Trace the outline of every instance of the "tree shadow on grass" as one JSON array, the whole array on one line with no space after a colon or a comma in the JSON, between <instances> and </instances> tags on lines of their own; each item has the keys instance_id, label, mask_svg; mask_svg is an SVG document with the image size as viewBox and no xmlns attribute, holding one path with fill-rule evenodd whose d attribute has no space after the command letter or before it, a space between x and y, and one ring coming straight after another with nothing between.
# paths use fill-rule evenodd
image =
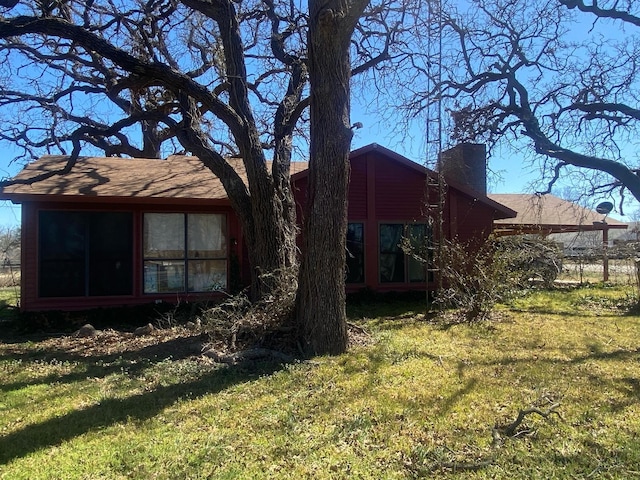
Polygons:
<instances>
[{"instance_id":1,"label":"tree shadow on grass","mask_svg":"<svg viewBox=\"0 0 640 480\"><path fill-rule=\"evenodd\" d=\"M509 311L513 313L521 313L541 315L556 316L579 318L592 317L600 316L597 313L583 310L576 308L571 309L567 308L557 308L545 306L533 306L529 307L510 307Z\"/></svg>"},{"instance_id":2,"label":"tree shadow on grass","mask_svg":"<svg viewBox=\"0 0 640 480\"><path fill-rule=\"evenodd\" d=\"M200 343L196 344L193 339L200 336L176 338L156 344L142 347L138 349L106 355L83 356L63 350L47 350L34 353L25 353L21 355L0 355L0 362L4 360L19 360L24 363L31 362L46 362L50 361L71 362L78 365L73 371L66 373L54 373L25 381L0 384L0 392L9 392L36 385L56 383L72 383L85 380L89 378L103 378L122 371L125 367L129 376L135 377L154 364L169 359L176 361L187 359L200 352Z\"/></svg>"},{"instance_id":3,"label":"tree shadow on grass","mask_svg":"<svg viewBox=\"0 0 640 480\"><path fill-rule=\"evenodd\" d=\"M363 319L376 319L382 317L399 319L398 318L406 319L413 318L417 315L425 312L427 306L425 293L420 291L416 292L398 292L378 293L367 290L349 294L347 300L347 315L350 320L355 320L359 322ZM397 323L401 325L402 321Z\"/></svg>"},{"instance_id":4,"label":"tree shadow on grass","mask_svg":"<svg viewBox=\"0 0 640 480\"><path fill-rule=\"evenodd\" d=\"M18 307L9 303L5 300L0 300L0 331L4 327L8 325L12 325L16 322L19 317L20 312Z\"/></svg>"},{"instance_id":5,"label":"tree shadow on grass","mask_svg":"<svg viewBox=\"0 0 640 480\"><path fill-rule=\"evenodd\" d=\"M160 386L152 391L124 398L110 398L88 407L76 410L65 415L49 419L37 424L29 425L19 430L0 437L0 465L49 447L56 446L91 431L103 429L119 423L147 420L184 398L196 398L220 392L234 385L255 380L261 376L271 374L280 369L282 365L274 363L270 364L265 363L257 365L250 369L239 367L216 369L193 381L165 386Z\"/></svg>"},{"instance_id":6,"label":"tree shadow on grass","mask_svg":"<svg viewBox=\"0 0 640 480\"><path fill-rule=\"evenodd\" d=\"M478 380L475 378L470 378L459 388L455 391L451 393L448 397L444 398L442 402L436 407L440 416L444 416L450 412L455 406L460 401L474 390L478 384Z\"/></svg>"},{"instance_id":7,"label":"tree shadow on grass","mask_svg":"<svg viewBox=\"0 0 640 480\"><path fill-rule=\"evenodd\" d=\"M561 349L569 358L565 359L549 358L545 358L541 347L540 354L535 357L519 357L511 356L508 352L502 357L488 361L476 361L476 365L497 366L524 364L534 362L539 364L544 363L557 365L566 364L580 364L595 360L629 360L640 360L640 347L635 349L621 349L610 351L602 351L591 345L589 353L572 356L573 352L568 349L565 351Z\"/></svg>"},{"instance_id":8,"label":"tree shadow on grass","mask_svg":"<svg viewBox=\"0 0 640 480\"><path fill-rule=\"evenodd\" d=\"M59 361L108 363L118 359L137 361L142 359L153 360L161 360L167 358L179 359L188 357L200 352L200 348L209 338L206 334L198 333L168 336L161 338L150 336L135 337L131 335L126 337L115 332L109 339L110 345L101 336L93 339L80 339L70 336L62 337L56 342L34 344L24 347L20 346L15 348L7 347L0 349L5 352L0 355L0 361L17 360L24 362L45 362L53 360Z\"/></svg>"},{"instance_id":9,"label":"tree shadow on grass","mask_svg":"<svg viewBox=\"0 0 640 480\"><path fill-rule=\"evenodd\" d=\"M620 349L609 351L603 351L592 344L590 347L590 353L576 356L570 359L567 363L576 364L584 363L589 361L596 360L638 360L640 356L640 348L632 349Z\"/></svg>"}]
</instances>

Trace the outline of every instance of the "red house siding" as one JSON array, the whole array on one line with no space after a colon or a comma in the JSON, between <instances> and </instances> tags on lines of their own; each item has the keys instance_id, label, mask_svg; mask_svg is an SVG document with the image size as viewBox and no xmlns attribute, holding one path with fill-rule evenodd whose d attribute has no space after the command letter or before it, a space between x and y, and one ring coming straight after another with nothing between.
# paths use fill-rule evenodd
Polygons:
<instances>
[{"instance_id":1,"label":"red house siding","mask_svg":"<svg viewBox=\"0 0 640 480\"><path fill-rule=\"evenodd\" d=\"M493 219L492 211L485 206L474 200L460 195L455 195L455 202L452 202L452 206L456 209L455 216L455 221L450 224L456 226L456 230L455 235L464 243L474 239L479 240L487 238L492 231Z\"/></svg>"},{"instance_id":2,"label":"red house siding","mask_svg":"<svg viewBox=\"0 0 640 480\"><path fill-rule=\"evenodd\" d=\"M368 165L365 157L359 157L351 159L351 168L348 198L348 219L362 219L366 218L368 209L368 199L367 195L368 187ZM297 205L297 218L300 225L303 223L305 214L304 209L308 187L308 178L306 174L304 175L297 175L293 181L293 188L295 201Z\"/></svg>"},{"instance_id":3,"label":"red house siding","mask_svg":"<svg viewBox=\"0 0 640 480\"><path fill-rule=\"evenodd\" d=\"M351 157L351 175L348 196L348 219L350 223L360 223L364 224L365 258L365 282L358 284L347 284L348 291L355 291L366 287L378 291L396 291L422 289L431 287L428 283L411 283L407 282L381 283L379 268L380 256L379 237L381 224L423 224L428 222L424 216L427 190L426 179L427 170L404 159L399 160L390 156L387 149L367 149L361 154L354 152ZM455 236L464 243L473 238L485 238L490 233L495 211L490 207L454 187L448 187L443 216L443 234L448 238ZM300 220L304 215L304 206L307 189L307 175L303 173L295 176L293 181L296 200L299 206ZM437 189L431 186L429 202L433 204L437 203Z\"/></svg>"},{"instance_id":4,"label":"red house siding","mask_svg":"<svg viewBox=\"0 0 640 480\"><path fill-rule=\"evenodd\" d=\"M351 171L348 198L348 219L363 219L367 217L367 192L368 188L367 181L367 165L366 158L354 158L351 162Z\"/></svg>"},{"instance_id":5,"label":"red house siding","mask_svg":"<svg viewBox=\"0 0 640 480\"><path fill-rule=\"evenodd\" d=\"M380 156L375 157L375 202L376 218L382 220L413 219L417 221L423 218L423 210L425 194L425 175L403 166L399 166L396 162Z\"/></svg>"},{"instance_id":6,"label":"red house siding","mask_svg":"<svg viewBox=\"0 0 640 480\"><path fill-rule=\"evenodd\" d=\"M307 193L308 187L308 178L305 174L304 176L299 176L292 182L292 186L293 190L294 200L296 204L296 212L297 224L302 225L304 221L304 214L305 216L304 207L306 200Z\"/></svg>"},{"instance_id":7,"label":"red house siding","mask_svg":"<svg viewBox=\"0 0 640 480\"><path fill-rule=\"evenodd\" d=\"M31 204L24 204L22 208L21 243L21 308L26 310L37 301L37 292L34 287L34 278L37 283L37 223L35 219L36 214Z\"/></svg>"}]
</instances>

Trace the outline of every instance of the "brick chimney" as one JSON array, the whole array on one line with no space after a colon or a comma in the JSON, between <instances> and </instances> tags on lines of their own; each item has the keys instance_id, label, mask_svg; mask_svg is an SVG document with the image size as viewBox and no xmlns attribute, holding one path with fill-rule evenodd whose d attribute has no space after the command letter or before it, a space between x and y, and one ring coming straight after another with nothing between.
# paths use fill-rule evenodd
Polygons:
<instances>
[{"instance_id":1,"label":"brick chimney","mask_svg":"<svg viewBox=\"0 0 640 480\"><path fill-rule=\"evenodd\" d=\"M484 144L462 143L440 154L441 166L442 173L447 177L469 187L478 192L486 195L487 191L487 178L486 171L487 167L486 156L486 147Z\"/></svg>"}]
</instances>

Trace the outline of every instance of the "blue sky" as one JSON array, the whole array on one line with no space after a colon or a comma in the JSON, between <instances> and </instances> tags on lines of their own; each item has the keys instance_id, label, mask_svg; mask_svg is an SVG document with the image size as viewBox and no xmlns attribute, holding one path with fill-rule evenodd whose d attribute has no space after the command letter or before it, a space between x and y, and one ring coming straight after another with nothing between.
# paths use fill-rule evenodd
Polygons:
<instances>
[{"instance_id":1,"label":"blue sky","mask_svg":"<svg viewBox=\"0 0 640 480\"><path fill-rule=\"evenodd\" d=\"M11 227L16 227L20 225L21 211L20 206L16 205L9 201L0 201L0 229ZM20 171L20 165L8 165L9 159L14 157L4 149L2 157L0 160L0 178L8 178Z\"/></svg>"}]
</instances>

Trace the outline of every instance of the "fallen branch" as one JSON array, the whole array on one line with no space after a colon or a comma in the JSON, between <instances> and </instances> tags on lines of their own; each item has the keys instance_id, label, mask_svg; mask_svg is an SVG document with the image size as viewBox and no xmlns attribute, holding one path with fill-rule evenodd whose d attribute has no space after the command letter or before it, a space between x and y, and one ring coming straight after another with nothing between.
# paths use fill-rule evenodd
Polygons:
<instances>
[{"instance_id":1,"label":"fallen branch","mask_svg":"<svg viewBox=\"0 0 640 480\"><path fill-rule=\"evenodd\" d=\"M512 438L520 435L525 431L518 431L518 429L524 420L528 415L535 414L539 415L547 420L551 415L556 414L561 420L562 418L560 414L556 409L561 405L558 403L554 403L546 410L542 410L538 408L534 407L522 410L519 411L517 418L513 422L506 425L497 425L492 429L493 443L495 444L501 439L501 435L507 437Z\"/></svg>"},{"instance_id":2,"label":"fallen branch","mask_svg":"<svg viewBox=\"0 0 640 480\"><path fill-rule=\"evenodd\" d=\"M557 415L561 419L563 418L557 410L561 403L553 403L545 410L535 407L520 410L516 419L512 422L505 425L500 425L496 424L492 429L492 441L491 445L495 450L501 446L503 437L513 438L530 433L531 430L523 429L519 429L526 417L530 415L535 414L547 419L553 414ZM421 476L425 476L426 472L431 472L439 470L447 470L455 472L468 471L475 471L483 469L495 464L496 460L495 454L492 454L476 460L464 461L434 461L433 463L425 465L424 460L418 464L408 462L408 467Z\"/></svg>"},{"instance_id":3,"label":"fallen branch","mask_svg":"<svg viewBox=\"0 0 640 480\"><path fill-rule=\"evenodd\" d=\"M255 348L228 354L221 353L212 348L203 352L203 355L213 359L215 362L235 365L244 362L262 360L270 360L288 363L295 361L295 358L291 356L278 351L261 348Z\"/></svg>"}]
</instances>

